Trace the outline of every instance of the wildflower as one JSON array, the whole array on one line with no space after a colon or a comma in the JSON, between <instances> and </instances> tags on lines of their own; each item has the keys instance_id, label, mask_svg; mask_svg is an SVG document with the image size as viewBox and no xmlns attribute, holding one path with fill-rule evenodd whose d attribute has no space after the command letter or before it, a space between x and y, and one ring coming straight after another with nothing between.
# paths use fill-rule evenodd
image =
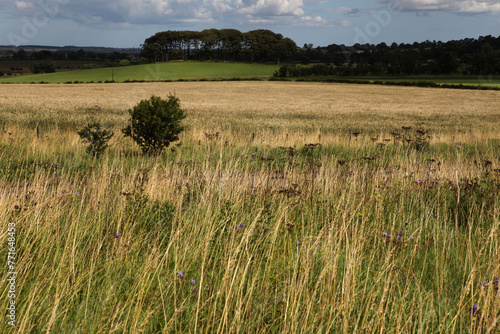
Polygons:
<instances>
[{"instance_id":1,"label":"wildflower","mask_svg":"<svg viewBox=\"0 0 500 334\"><path fill-rule=\"evenodd\" d=\"M239 229L238 228L238 226L235 226L235 230Z\"/></svg>"},{"instance_id":2,"label":"wildflower","mask_svg":"<svg viewBox=\"0 0 500 334\"><path fill-rule=\"evenodd\" d=\"M120 238L120 234L118 232L114 234L115 238Z\"/></svg>"},{"instance_id":3,"label":"wildflower","mask_svg":"<svg viewBox=\"0 0 500 334\"><path fill-rule=\"evenodd\" d=\"M178 271L177 276L182 279L184 276L185 275L181 272L179 272Z\"/></svg>"},{"instance_id":4,"label":"wildflower","mask_svg":"<svg viewBox=\"0 0 500 334\"><path fill-rule=\"evenodd\" d=\"M193 286L196 285L196 281L193 279L191 279L190 282Z\"/></svg>"},{"instance_id":5,"label":"wildflower","mask_svg":"<svg viewBox=\"0 0 500 334\"><path fill-rule=\"evenodd\" d=\"M245 227L243 223L242 222L239 226L240 228L244 228Z\"/></svg>"},{"instance_id":6,"label":"wildflower","mask_svg":"<svg viewBox=\"0 0 500 334\"><path fill-rule=\"evenodd\" d=\"M97 203L97 204L101 204L101 200L100 199Z\"/></svg>"},{"instance_id":7,"label":"wildflower","mask_svg":"<svg viewBox=\"0 0 500 334\"><path fill-rule=\"evenodd\" d=\"M407 278L408 277L404 276L403 280L406 284L407 279Z\"/></svg>"},{"instance_id":8,"label":"wildflower","mask_svg":"<svg viewBox=\"0 0 500 334\"><path fill-rule=\"evenodd\" d=\"M476 316L476 314L478 310L478 305L476 304L475 303L471 311L472 315L472 316Z\"/></svg>"},{"instance_id":9,"label":"wildflower","mask_svg":"<svg viewBox=\"0 0 500 334\"><path fill-rule=\"evenodd\" d=\"M481 282L480 285L480 287L487 287L488 286L488 282L486 280L485 282Z\"/></svg>"},{"instance_id":10,"label":"wildflower","mask_svg":"<svg viewBox=\"0 0 500 334\"><path fill-rule=\"evenodd\" d=\"M405 223L405 226L408 226L409 222L407 220Z\"/></svg>"},{"instance_id":11,"label":"wildflower","mask_svg":"<svg viewBox=\"0 0 500 334\"><path fill-rule=\"evenodd\" d=\"M414 240L414 236L411 236L410 239L412 242Z\"/></svg>"},{"instance_id":12,"label":"wildflower","mask_svg":"<svg viewBox=\"0 0 500 334\"><path fill-rule=\"evenodd\" d=\"M265 226L263 225L262 224L262 229L265 230Z\"/></svg>"},{"instance_id":13,"label":"wildflower","mask_svg":"<svg viewBox=\"0 0 500 334\"><path fill-rule=\"evenodd\" d=\"M390 234L388 234L387 237L389 239L393 236Z\"/></svg>"},{"instance_id":14,"label":"wildflower","mask_svg":"<svg viewBox=\"0 0 500 334\"><path fill-rule=\"evenodd\" d=\"M317 248L321 248L321 244L319 244L318 243Z\"/></svg>"},{"instance_id":15,"label":"wildflower","mask_svg":"<svg viewBox=\"0 0 500 334\"><path fill-rule=\"evenodd\" d=\"M387 237L388 234L385 232L383 232L382 235L383 237Z\"/></svg>"},{"instance_id":16,"label":"wildflower","mask_svg":"<svg viewBox=\"0 0 500 334\"><path fill-rule=\"evenodd\" d=\"M198 287L196 287L192 290L196 292L197 291L199 291Z\"/></svg>"},{"instance_id":17,"label":"wildflower","mask_svg":"<svg viewBox=\"0 0 500 334\"><path fill-rule=\"evenodd\" d=\"M398 240L399 239L403 236L402 235L400 232L397 236Z\"/></svg>"},{"instance_id":18,"label":"wildflower","mask_svg":"<svg viewBox=\"0 0 500 334\"><path fill-rule=\"evenodd\" d=\"M299 241L297 241L297 246L300 246L301 244L301 242Z\"/></svg>"}]
</instances>

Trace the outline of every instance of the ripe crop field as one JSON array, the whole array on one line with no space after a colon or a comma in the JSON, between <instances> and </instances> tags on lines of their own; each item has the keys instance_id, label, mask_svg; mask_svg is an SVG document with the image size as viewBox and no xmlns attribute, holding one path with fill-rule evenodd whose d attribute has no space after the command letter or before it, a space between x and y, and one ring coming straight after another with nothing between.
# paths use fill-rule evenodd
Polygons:
<instances>
[{"instance_id":1,"label":"ripe crop field","mask_svg":"<svg viewBox=\"0 0 500 334\"><path fill-rule=\"evenodd\" d=\"M0 259L8 258L8 227L15 226L15 288L16 324L18 332L91 333L105 332L184 333L497 333L500 316L500 241L500 92L291 82L179 82L155 83L46 85L3 85L0 94ZM120 132L130 118L126 110L154 94L166 98L171 92L179 98L187 116L181 138L157 158L142 155L137 146ZM116 133L108 149L98 160L87 155L76 131L95 119ZM6 314L12 284L0 285L0 312ZM10 330L6 320L0 321L0 333ZM5 269L1 274L2 282L11 277Z\"/></svg>"}]
</instances>

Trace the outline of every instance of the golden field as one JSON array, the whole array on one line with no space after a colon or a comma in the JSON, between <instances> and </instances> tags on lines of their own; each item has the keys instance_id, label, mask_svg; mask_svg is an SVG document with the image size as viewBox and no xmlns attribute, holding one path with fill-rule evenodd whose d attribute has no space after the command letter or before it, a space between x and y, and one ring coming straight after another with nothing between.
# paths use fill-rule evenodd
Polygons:
<instances>
[{"instance_id":1,"label":"golden field","mask_svg":"<svg viewBox=\"0 0 500 334\"><path fill-rule=\"evenodd\" d=\"M81 123L100 109L106 124L122 126L128 118L127 110L143 99L147 99L152 95L165 97L172 93L178 96L188 115L185 123L191 127L211 131L223 130L274 131L279 130L330 133L357 131L373 134L386 132L406 126L420 127L438 133L458 133L464 131L485 134L496 133L500 124L500 92L419 88L413 87L394 87L367 85L279 82L177 82L171 83L78 84L6 85L0 85L0 117L6 121L54 123L68 122Z\"/></svg>"},{"instance_id":2,"label":"golden field","mask_svg":"<svg viewBox=\"0 0 500 334\"><path fill-rule=\"evenodd\" d=\"M0 85L0 232L15 225L15 232L0 234L0 243L16 245L16 331L24 333L498 333L500 318L500 243L500 92L334 84L278 82L180 82L172 83L36 85ZM187 115L180 143L174 143L159 157L141 155L138 147L120 132L129 119L127 110L152 95L166 96L176 94ZM76 131L96 119L115 132L108 149L99 159L88 155ZM11 284L0 285L0 312L6 314ZM1 321L0 333L12 330L6 321ZM0 248L0 259L8 258L6 245ZM5 269L0 276L3 282L9 277ZM404 136L396 141L395 131Z\"/></svg>"}]
</instances>

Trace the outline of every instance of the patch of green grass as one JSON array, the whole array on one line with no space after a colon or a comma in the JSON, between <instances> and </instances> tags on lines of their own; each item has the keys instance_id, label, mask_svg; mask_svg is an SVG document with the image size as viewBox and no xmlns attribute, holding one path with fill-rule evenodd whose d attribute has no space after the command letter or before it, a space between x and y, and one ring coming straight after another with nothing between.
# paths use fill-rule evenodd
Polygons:
<instances>
[{"instance_id":1,"label":"patch of green grass","mask_svg":"<svg viewBox=\"0 0 500 334\"><path fill-rule=\"evenodd\" d=\"M49 83L98 82L113 81L117 82L134 81L152 81L190 79L188 80L211 79L224 79L237 78L270 77L278 67L274 65L238 63L204 62L170 62L164 63L107 68L62 72L34 75L14 77L6 77L0 78L0 83Z\"/></svg>"}]
</instances>

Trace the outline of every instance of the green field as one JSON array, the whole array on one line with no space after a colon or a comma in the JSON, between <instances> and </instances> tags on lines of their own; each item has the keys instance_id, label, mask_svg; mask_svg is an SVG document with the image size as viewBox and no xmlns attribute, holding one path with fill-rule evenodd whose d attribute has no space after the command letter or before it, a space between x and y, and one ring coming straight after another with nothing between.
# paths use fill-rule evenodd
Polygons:
<instances>
[{"instance_id":1,"label":"green field","mask_svg":"<svg viewBox=\"0 0 500 334\"><path fill-rule=\"evenodd\" d=\"M109 68L60 72L44 74L0 78L0 83L49 83L86 82L113 81L117 82L132 81L178 80L179 79L201 79L208 78L212 79L235 78L270 77L278 67L274 65L257 64L237 63L199 62L169 62L163 63Z\"/></svg>"}]
</instances>

